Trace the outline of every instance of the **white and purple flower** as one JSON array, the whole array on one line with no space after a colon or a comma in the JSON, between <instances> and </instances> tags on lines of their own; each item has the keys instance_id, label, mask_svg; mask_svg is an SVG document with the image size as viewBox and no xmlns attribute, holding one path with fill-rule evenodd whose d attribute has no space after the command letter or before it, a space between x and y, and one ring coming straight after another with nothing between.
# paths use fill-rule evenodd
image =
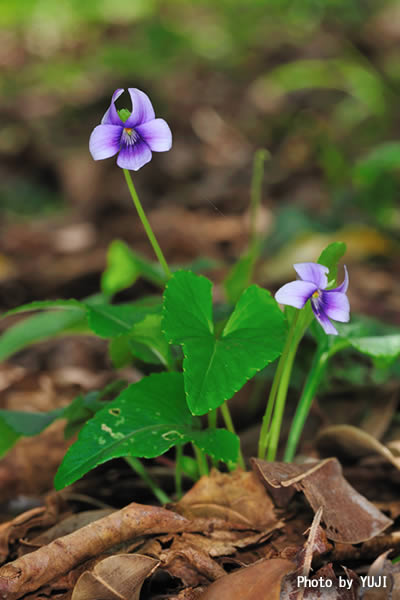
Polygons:
<instances>
[{"instance_id":1,"label":"white and purple flower","mask_svg":"<svg viewBox=\"0 0 400 600\"><path fill-rule=\"evenodd\" d=\"M348 275L346 267L344 265L345 275L345 279L341 285L331 290L326 290L328 283L327 274L330 270L326 267L316 263L299 263L293 265L300 279L289 283L280 288L275 295L277 302L300 309L310 300L313 312L316 318L326 333L335 335L339 334L329 319L331 319L341 322L348 322L350 317L348 312L350 311L349 302L346 294L348 286Z\"/></svg>"},{"instance_id":2,"label":"white and purple flower","mask_svg":"<svg viewBox=\"0 0 400 600\"><path fill-rule=\"evenodd\" d=\"M94 160L102 160L113 156L119 152L116 164L121 168L136 171L151 160L153 151L158 152L168 151L172 145L172 136L171 131L166 121L155 117L155 113L149 97L139 89L128 88L132 103L132 110L128 118L124 122L120 117L114 103L123 93L125 89L117 89L112 96L111 104L100 123L92 132L89 143L89 148Z\"/></svg>"}]
</instances>

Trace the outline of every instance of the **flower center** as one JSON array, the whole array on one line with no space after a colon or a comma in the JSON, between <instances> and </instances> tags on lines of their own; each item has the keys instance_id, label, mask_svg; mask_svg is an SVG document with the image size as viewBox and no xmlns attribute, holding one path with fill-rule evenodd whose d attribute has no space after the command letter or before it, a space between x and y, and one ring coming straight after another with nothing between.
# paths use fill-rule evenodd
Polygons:
<instances>
[{"instance_id":1,"label":"flower center","mask_svg":"<svg viewBox=\"0 0 400 600\"><path fill-rule=\"evenodd\" d=\"M316 290L312 295L313 298L318 298L320 295L320 291L318 290Z\"/></svg>"},{"instance_id":2,"label":"flower center","mask_svg":"<svg viewBox=\"0 0 400 600\"><path fill-rule=\"evenodd\" d=\"M137 140L139 136L138 135L134 128L128 127L127 127L123 129L123 133L122 137L123 141L126 145L133 145Z\"/></svg>"}]
</instances>

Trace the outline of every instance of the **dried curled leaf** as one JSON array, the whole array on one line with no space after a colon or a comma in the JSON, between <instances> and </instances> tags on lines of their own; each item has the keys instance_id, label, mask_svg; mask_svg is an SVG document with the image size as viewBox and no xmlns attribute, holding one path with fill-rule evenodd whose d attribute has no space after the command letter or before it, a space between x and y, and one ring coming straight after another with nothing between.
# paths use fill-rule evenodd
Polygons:
<instances>
[{"instance_id":1,"label":"dried curled leaf","mask_svg":"<svg viewBox=\"0 0 400 600\"><path fill-rule=\"evenodd\" d=\"M273 488L288 488L292 486L298 491L302 491L315 513L321 506L323 510L322 519L326 526L326 532L329 539L342 543L355 544L368 540L377 535L391 525L392 521L385 516L363 496L356 491L343 477L341 466L334 457L326 460L300 465L275 462L268 462L258 459L252 459L252 465L263 481Z\"/></svg>"},{"instance_id":2,"label":"dried curled leaf","mask_svg":"<svg viewBox=\"0 0 400 600\"><path fill-rule=\"evenodd\" d=\"M84 572L80 577L74 589L71 600L139 600L140 593L144 580L159 566L159 561L149 557L137 554L119 554L109 557L96 564L93 570Z\"/></svg>"},{"instance_id":3,"label":"dried curled leaf","mask_svg":"<svg viewBox=\"0 0 400 600\"><path fill-rule=\"evenodd\" d=\"M49 494L46 499L46 506L31 509L19 515L12 520L1 524L0 527L0 563L4 562L7 557L9 550L9 545L20 538L24 538L30 530L52 526L60 516L65 508L61 495L57 494Z\"/></svg>"},{"instance_id":4,"label":"dried curled leaf","mask_svg":"<svg viewBox=\"0 0 400 600\"><path fill-rule=\"evenodd\" d=\"M389 550L379 556L372 564L368 571L367 577L370 577L372 582L374 577L375 582L378 582L382 585L368 588L368 579L361 578L362 586L360 590L360 600L385 600L389 598L392 600L400 600L400 563L393 564L388 558Z\"/></svg>"},{"instance_id":5,"label":"dried curled leaf","mask_svg":"<svg viewBox=\"0 0 400 600\"><path fill-rule=\"evenodd\" d=\"M209 586L206 592L201 596L199 600L254 600L268 597L268 600L279 600L282 580L284 576L295 568L295 564L288 560L277 558L278 559L262 560L248 567L244 567L233 573L222 577Z\"/></svg>"},{"instance_id":6,"label":"dried curled leaf","mask_svg":"<svg viewBox=\"0 0 400 600\"><path fill-rule=\"evenodd\" d=\"M145 534L174 532L190 530L192 525L186 518L163 508L132 503L125 507L74 532L55 540L49 544L0 568L0 599L5 600L16 600L28 592L38 589L52 580L66 573L85 560L103 553L115 545Z\"/></svg>"},{"instance_id":7,"label":"dried curled leaf","mask_svg":"<svg viewBox=\"0 0 400 600\"><path fill-rule=\"evenodd\" d=\"M400 469L400 458L398 458L385 446L374 437L362 429L348 425L335 425L323 429L318 435L316 441L316 446L322 456L328 456L333 454L343 459L348 458L355 459L378 454L393 464L398 469Z\"/></svg>"},{"instance_id":8,"label":"dried curled leaf","mask_svg":"<svg viewBox=\"0 0 400 600\"><path fill-rule=\"evenodd\" d=\"M274 506L264 487L254 473L238 470L229 474L223 474L216 470L212 471L209 477L202 477L180 501L175 508L179 513L189 518L216 518L233 523L240 524L247 528L260 530L269 529L279 525L276 517Z\"/></svg>"}]
</instances>

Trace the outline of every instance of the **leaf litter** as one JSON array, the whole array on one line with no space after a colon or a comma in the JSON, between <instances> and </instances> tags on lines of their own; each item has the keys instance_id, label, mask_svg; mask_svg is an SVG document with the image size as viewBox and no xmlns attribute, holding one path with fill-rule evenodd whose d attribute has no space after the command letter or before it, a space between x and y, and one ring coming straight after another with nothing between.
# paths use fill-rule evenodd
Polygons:
<instances>
[{"instance_id":1,"label":"leaf litter","mask_svg":"<svg viewBox=\"0 0 400 600\"><path fill-rule=\"evenodd\" d=\"M0 599L5 600L41 600L50 596L65 600L137 600L141 597L177 600L252 600L256 598L291 600L315 600L320 598L348 600L372 600L389 597L362 586L362 578L369 574L386 573L393 599L399 597L400 569L386 557L391 544L396 545L396 531L382 534L393 522L347 483L337 459L328 459L300 464L269 463L253 458L252 472L236 471L229 474L213 471L199 480L178 503L163 508L132 503L120 510L93 510L71 515L59 494L49 495L46 506L31 510L2 525L0 540L3 548L3 559L12 559L0 568ZM298 576L332 581L331 589L307 588L298 585ZM275 502L270 490L291 492L284 507L281 497ZM368 555L383 554L371 567L359 568ZM350 590L339 588L339 577L353 582ZM342 569L343 559L355 568Z\"/></svg>"}]
</instances>

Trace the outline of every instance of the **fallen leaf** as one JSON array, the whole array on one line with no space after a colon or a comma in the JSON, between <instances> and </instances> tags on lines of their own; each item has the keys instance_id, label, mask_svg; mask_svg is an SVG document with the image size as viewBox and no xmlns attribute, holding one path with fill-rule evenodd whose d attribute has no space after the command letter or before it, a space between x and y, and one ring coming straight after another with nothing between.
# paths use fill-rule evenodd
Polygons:
<instances>
[{"instance_id":1,"label":"fallen leaf","mask_svg":"<svg viewBox=\"0 0 400 600\"><path fill-rule=\"evenodd\" d=\"M140 592L144 581L158 566L159 562L147 556L136 554L118 554L109 557L97 563L92 571L86 571L82 574L77 582L72 595L72 600L139 600Z\"/></svg>"},{"instance_id":2,"label":"fallen leaf","mask_svg":"<svg viewBox=\"0 0 400 600\"><path fill-rule=\"evenodd\" d=\"M275 512L274 504L266 492L264 487L254 473L237 470L229 474L224 474L214 469L208 477L202 477L180 501L175 507L178 512L189 518L208 518L215 517L229 522L241 524L245 527L260 530L271 529L279 525Z\"/></svg>"},{"instance_id":3,"label":"fallen leaf","mask_svg":"<svg viewBox=\"0 0 400 600\"><path fill-rule=\"evenodd\" d=\"M349 425L334 425L321 430L316 439L316 447L322 456L328 456L333 454L339 458L355 460L364 457L378 454L394 465L398 469L400 469L400 458L397 458L387 447L382 444L374 437L362 429Z\"/></svg>"},{"instance_id":4,"label":"fallen leaf","mask_svg":"<svg viewBox=\"0 0 400 600\"><path fill-rule=\"evenodd\" d=\"M47 496L45 506L31 509L19 515L12 520L1 524L0 527L0 563L4 562L9 553L9 546L17 540L26 536L29 531L33 529L48 527L54 524L59 517L61 513L65 511L65 504L60 494L52 493Z\"/></svg>"},{"instance_id":5,"label":"fallen leaf","mask_svg":"<svg viewBox=\"0 0 400 600\"><path fill-rule=\"evenodd\" d=\"M165 549L159 556L163 568L167 570L173 577L179 577L185 586L197 586L201 584L208 583L226 575L225 570L214 560L209 556L208 552L190 543L187 539L175 538L170 548Z\"/></svg>"},{"instance_id":6,"label":"fallen leaf","mask_svg":"<svg viewBox=\"0 0 400 600\"><path fill-rule=\"evenodd\" d=\"M297 490L303 492L315 513L322 506L323 512L322 520L325 524L328 538L335 541L350 544L355 544L368 540L377 535L390 526L393 522L385 516L363 496L358 493L343 477L341 466L335 457L302 465L274 462L268 462L258 459L252 459L252 464L262 481L266 481L269 486L276 488L288 488L292 486Z\"/></svg>"},{"instance_id":7,"label":"fallen leaf","mask_svg":"<svg viewBox=\"0 0 400 600\"><path fill-rule=\"evenodd\" d=\"M66 573L82 562L104 552L118 544L144 534L164 533L191 530L193 524L180 515L160 507L149 506L132 503L128 506L63 537L59 538L31 553L21 557L12 562L7 564L0 568L0 597L4 600L16 600L28 592L38 589L52 580Z\"/></svg>"},{"instance_id":8,"label":"fallen leaf","mask_svg":"<svg viewBox=\"0 0 400 600\"><path fill-rule=\"evenodd\" d=\"M295 568L294 563L285 559L275 558L277 559L263 560L248 567L242 568L235 572L220 578L210 586L204 594L200 596L199 600L253 600L265 598L268 593L268 600L279 600L282 580L287 573Z\"/></svg>"}]
</instances>

